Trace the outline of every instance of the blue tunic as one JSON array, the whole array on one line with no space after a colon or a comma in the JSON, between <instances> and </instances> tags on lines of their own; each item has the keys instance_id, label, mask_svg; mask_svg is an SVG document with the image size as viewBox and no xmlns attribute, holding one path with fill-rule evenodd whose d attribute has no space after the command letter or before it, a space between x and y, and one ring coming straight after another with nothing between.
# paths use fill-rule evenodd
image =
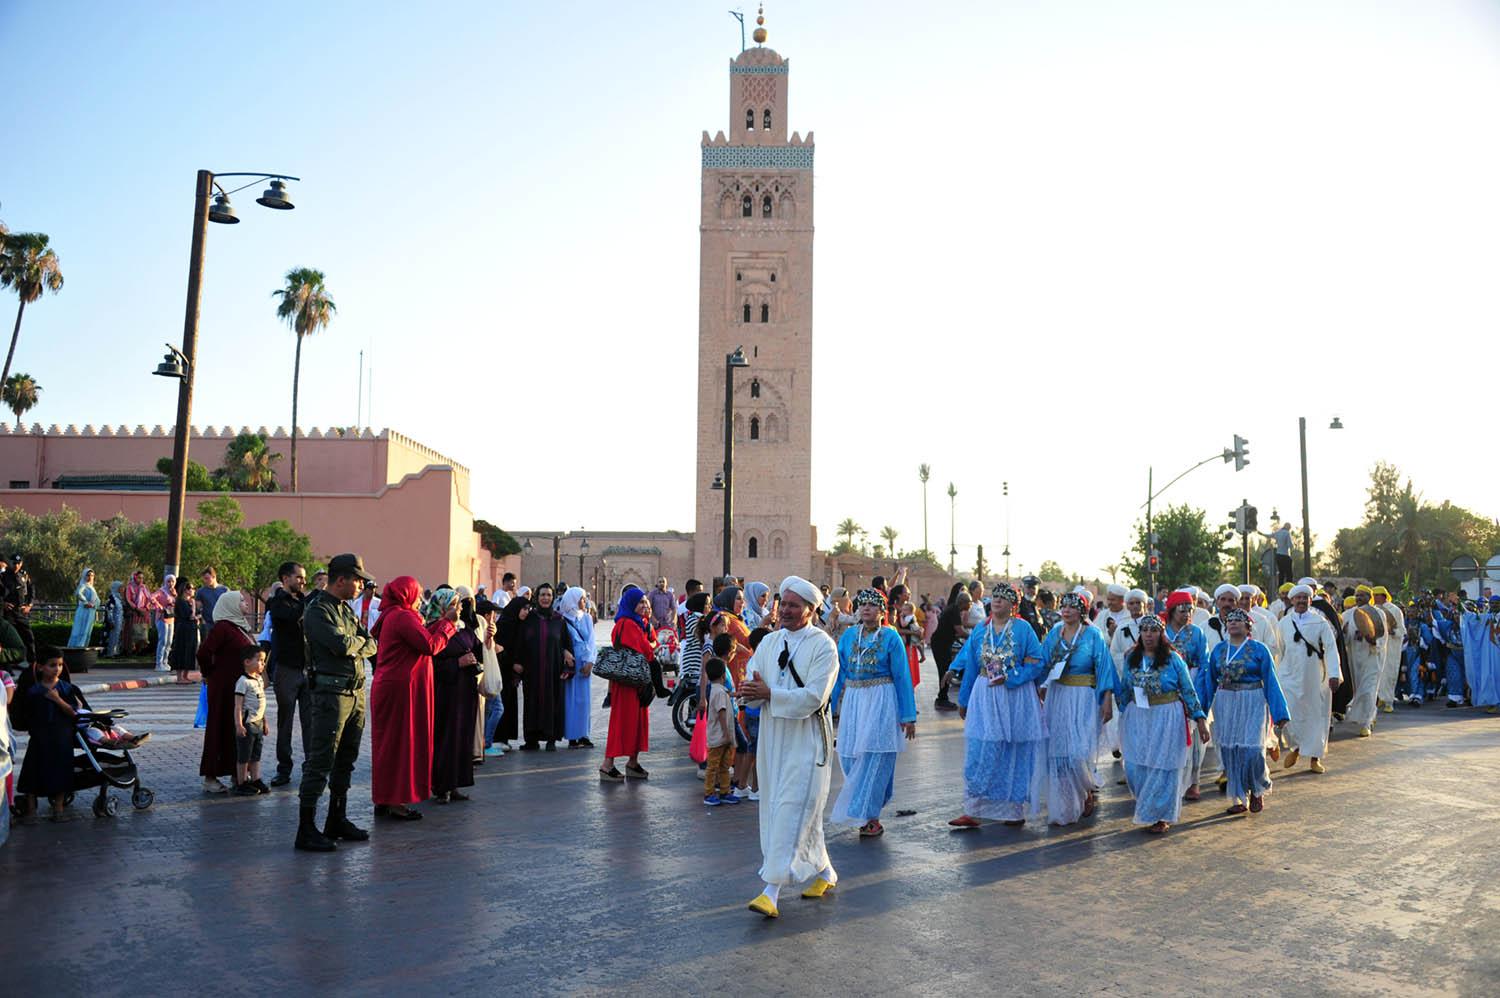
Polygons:
<instances>
[{"instance_id":1,"label":"blue tunic","mask_svg":"<svg viewBox=\"0 0 1500 998\"><path fill-rule=\"evenodd\" d=\"M989 620L973 631L950 667L963 673L959 704L966 712L965 813L972 817L1017 821L1038 813L1041 785L1045 779L1048 729L1036 688L1046 671L1036 633L1023 619L1011 618L998 632Z\"/></svg>"},{"instance_id":2,"label":"blue tunic","mask_svg":"<svg viewBox=\"0 0 1500 998\"><path fill-rule=\"evenodd\" d=\"M1500 704L1500 645L1497 641L1497 635L1500 631L1500 614L1465 612L1461 620L1461 630L1467 676L1472 702L1475 706L1492 707Z\"/></svg>"},{"instance_id":3,"label":"blue tunic","mask_svg":"<svg viewBox=\"0 0 1500 998\"><path fill-rule=\"evenodd\" d=\"M595 642L593 618L586 613L567 621L567 636L571 641L571 650L574 657L574 674L565 684L563 700L564 714L564 738L573 741L590 738L592 705L591 696L591 677L583 674L582 667L595 661L597 654Z\"/></svg>"},{"instance_id":4,"label":"blue tunic","mask_svg":"<svg viewBox=\"0 0 1500 998\"><path fill-rule=\"evenodd\" d=\"M1208 678L1203 669L1208 663L1208 655L1206 633L1197 624L1187 623L1181 631L1175 631L1169 626L1164 628L1165 635L1175 651L1185 663L1194 682L1194 689L1200 703L1209 699Z\"/></svg>"},{"instance_id":5,"label":"blue tunic","mask_svg":"<svg viewBox=\"0 0 1500 998\"><path fill-rule=\"evenodd\" d=\"M1222 641L1211 651L1207 670L1207 699L1203 706L1214 709L1213 740L1219 747L1229 796L1238 801L1268 793L1272 785L1265 761L1266 721L1268 712L1272 722L1279 724L1289 720L1290 716L1269 649L1259 641L1248 639L1237 646Z\"/></svg>"},{"instance_id":6,"label":"blue tunic","mask_svg":"<svg viewBox=\"0 0 1500 998\"><path fill-rule=\"evenodd\" d=\"M1059 662L1065 663L1061 675L1067 677L1091 677L1097 702L1101 704L1114 690L1117 683L1117 672L1104 635L1098 628L1082 624L1071 647L1065 644L1063 634L1066 624L1058 623L1050 630L1042 644L1040 652L1044 675L1049 675Z\"/></svg>"},{"instance_id":7,"label":"blue tunic","mask_svg":"<svg viewBox=\"0 0 1500 998\"><path fill-rule=\"evenodd\" d=\"M1046 673L1039 641L1029 625L1010 627L1010 648L1002 651L1001 637L994 631L992 620L987 619L983 625L972 632L951 664L949 669L961 671L963 675L958 706L966 708L973 688L980 675L986 672L986 662L999 673L1004 672L1004 687L1013 689L1040 682ZM1018 618L1011 617L1009 623L1014 624Z\"/></svg>"},{"instance_id":8,"label":"blue tunic","mask_svg":"<svg viewBox=\"0 0 1500 998\"><path fill-rule=\"evenodd\" d=\"M78 603L67 647L79 648L88 646L97 617L98 596L93 586L85 583L80 585L75 592Z\"/></svg>"},{"instance_id":9,"label":"blue tunic","mask_svg":"<svg viewBox=\"0 0 1500 998\"><path fill-rule=\"evenodd\" d=\"M1201 705L1206 709L1212 708L1218 688L1226 684L1262 684L1261 692L1274 723L1278 724L1290 719L1290 714L1275 669L1270 651L1263 643L1253 639L1247 639L1233 658L1228 657L1233 650L1228 641L1216 645L1209 657L1207 695Z\"/></svg>"},{"instance_id":10,"label":"blue tunic","mask_svg":"<svg viewBox=\"0 0 1500 998\"><path fill-rule=\"evenodd\" d=\"M1180 815L1182 795L1189 779L1188 731L1183 718L1201 719L1205 717L1186 664L1174 651L1160 668L1143 654L1133 666L1128 656L1115 693L1122 712L1121 723L1123 760L1127 782L1136 802L1133 822L1144 825L1176 821ZM1135 705L1135 687L1141 688L1148 697L1158 698L1176 694L1177 699L1145 707Z\"/></svg>"}]
</instances>

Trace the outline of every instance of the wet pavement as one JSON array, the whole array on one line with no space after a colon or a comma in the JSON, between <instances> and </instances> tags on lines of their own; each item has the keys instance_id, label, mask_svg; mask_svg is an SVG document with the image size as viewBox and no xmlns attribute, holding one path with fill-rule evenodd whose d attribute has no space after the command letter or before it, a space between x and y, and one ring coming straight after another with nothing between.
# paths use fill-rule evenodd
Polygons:
<instances>
[{"instance_id":1,"label":"wet pavement","mask_svg":"<svg viewBox=\"0 0 1500 998\"><path fill-rule=\"evenodd\" d=\"M375 824L373 839L323 856L292 851L297 801L287 789L265 798L206 797L197 791L198 732L141 749L139 763L158 796L154 807L96 821L81 796L74 821L18 826L0 853L0 907L8 924L0 952L7 993L167 995L197 993L597 994L1084 994L1495 994L1500 967L1500 850L1500 717L1428 708L1385 716L1371 740L1338 732L1325 775L1281 775L1262 815L1227 817L1224 798L1209 792L1165 838L1148 837L1129 825L1131 805L1110 771L1098 815L1074 827L947 829L961 801L961 723L924 711L915 745L902 759L883 838L863 842L851 831L830 831L830 848L841 885L821 902L783 895L781 919L769 922L743 908L758 888L757 804L705 809L696 770L661 704L653 708L649 783L599 784L596 752L514 753L480 768L472 802L426 806L423 822ZM368 825L368 741L350 805ZM133 691L106 695L128 707Z\"/></svg>"}]
</instances>

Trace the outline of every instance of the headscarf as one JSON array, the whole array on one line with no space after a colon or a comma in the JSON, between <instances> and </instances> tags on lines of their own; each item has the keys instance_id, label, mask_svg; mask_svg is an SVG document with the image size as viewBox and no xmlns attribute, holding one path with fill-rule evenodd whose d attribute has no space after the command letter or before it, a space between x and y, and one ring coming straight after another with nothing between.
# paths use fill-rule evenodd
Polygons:
<instances>
[{"instance_id":1,"label":"headscarf","mask_svg":"<svg viewBox=\"0 0 1500 998\"><path fill-rule=\"evenodd\" d=\"M1138 630L1143 633L1149 630L1160 631L1164 631L1164 625L1160 618L1153 614L1146 614L1136 622Z\"/></svg>"},{"instance_id":2,"label":"headscarf","mask_svg":"<svg viewBox=\"0 0 1500 998\"><path fill-rule=\"evenodd\" d=\"M585 614L582 608L582 602L587 594L583 588L575 586L567 589L557 604L558 610L565 619L570 620L581 619Z\"/></svg>"},{"instance_id":3,"label":"headscarf","mask_svg":"<svg viewBox=\"0 0 1500 998\"><path fill-rule=\"evenodd\" d=\"M1070 592L1062 595L1059 600L1058 604L1059 610L1071 608L1082 614L1086 611L1087 605L1083 597L1076 593Z\"/></svg>"},{"instance_id":4,"label":"headscarf","mask_svg":"<svg viewBox=\"0 0 1500 998\"><path fill-rule=\"evenodd\" d=\"M386 584L382 597L383 604L382 609L385 613L394 608L415 610L421 595L421 586L413 576L403 575L391 580Z\"/></svg>"},{"instance_id":5,"label":"headscarf","mask_svg":"<svg viewBox=\"0 0 1500 998\"><path fill-rule=\"evenodd\" d=\"M82 571L77 582L75 589L80 589L87 584L88 576L93 573L93 569L86 567Z\"/></svg>"},{"instance_id":6,"label":"headscarf","mask_svg":"<svg viewBox=\"0 0 1500 998\"><path fill-rule=\"evenodd\" d=\"M175 601L175 584L176 576L168 573L164 578L162 586L155 594L158 598L158 604L161 605L161 601L165 601L168 606Z\"/></svg>"},{"instance_id":7,"label":"headscarf","mask_svg":"<svg viewBox=\"0 0 1500 998\"><path fill-rule=\"evenodd\" d=\"M1224 621L1226 625L1233 622L1238 621L1249 624L1251 619L1249 614L1245 611L1239 608L1235 608L1228 611L1224 616Z\"/></svg>"},{"instance_id":8,"label":"headscarf","mask_svg":"<svg viewBox=\"0 0 1500 998\"><path fill-rule=\"evenodd\" d=\"M868 605L878 606L883 611L887 605L886 597L880 590L873 588L860 589L853 601L856 609Z\"/></svg>"},{"instance_id":9,"label":"headscarf","mask_svg":"<svg viewBox=\"0 0 1500 998\"><path fill-rule=\"evenodd\" d=\"M991 592L992 598L1004 599L1014 606L1019 603L1019 596L1015 588L1007 582L1000 582L995 585Z\"/></svg>"},{"instance_id":10,"label":"headscarf","mask_svg":"<svg viewBox=\"0 0 1500 998\"><path fill-rule=\"evenodd\" d=\"M251 629L245 613L243 594L237 590L229 590L215 602L212 614L213 623L226 622L238 627L247 634L252 634Z\"/></svg>"},{"instance_id":11,"label":"headscarf","mask_svg":"<svg viewBox=\"0 0 1500 998\"><path fill-rule=\"evenodd\" d=\"M435 590L423 608L422 614L425 622L430 623L440 618L458 597L457 591L445 586Z\"/></svg>"},{"instance_id":12,"label":"headscarf","mask_svg":"<svg viewBox=\"0 0 1500 998\"><path fill-rule=\"evenodd\" d=\"M647 621L635 613L635 606L647 595L640 587L632 585L626 588L620 598L615 617L616 623L626 619L634 621L641 629L644 634L650 635Z\"/></svg>"},{"instance_id":13,"label":"headscarf","mask_svg":"<svg viewBox=\"0 0 1500 998\"><path fill-rule=\"evenodd\" d=\"M736 601L742 594L740 587L731 586L723 589L713 598L712 605L714 609L734 615L734 605Z\"/></svg>"},{"instance_id":14,"label":"headscarf","mask_svg":"<svg viewBox=\"0 0 1500 998\"><path fill-rule=\"evenodd\" d=\"M765 582L753 581L747 585L745 592L746 604L742 616L747 626L753 629L761 624L766 612L762 605L762 600L770 592L770 588Z\"/></svg>"},{"instance_id":15,"label":"headscarf","mask_svg":"<svg viewBox=\"0 0 1500 998\"><path fill-rule=\"evenodd\" d=\"M110 597L111 599L119 597L123 600L121 594L124 584L122 581L113 581L110 585Z\"/></svg>"}]
</instances>

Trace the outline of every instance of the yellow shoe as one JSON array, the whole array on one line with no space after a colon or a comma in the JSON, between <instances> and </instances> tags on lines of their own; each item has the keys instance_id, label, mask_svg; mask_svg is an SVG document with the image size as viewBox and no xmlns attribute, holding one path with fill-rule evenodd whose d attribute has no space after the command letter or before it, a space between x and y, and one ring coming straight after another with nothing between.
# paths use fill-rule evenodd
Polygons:
<instances>
[{"instance_id":1,"label":"yellow shoe","mask_svg":"<svg viewBox=\"0 0 1500 998\"><path fill-rule=\"evenodd\" d=\"M1489 705L1491 706L1486 707L1485 712L1489 714L1495 714L1500 711L1500 707L1493 705Z\"/></svg>"},{"instance_id":2,"label":"yellow shoe","mask_svg":"<svg viewBox=\"0 0 1500 998\"><path fill-rule=\"evenodd\" d=\"M1295 766L1298 761L1300 754L1299 750L1294 748L1287 752L1283 767L1289 769Z\"/></svg>"},{"instance_id":3,"label":"yellow shoe","mask_svg":"<svg viewBox=\"0 0 1500 998\"><path fill-rule=\"evenodd\" d=\"M1383 713L1394 713L1394 707L1389 703L1382 703L1379 710Z\"/></svg>"},{"instance_id":4,"label":"yellow shoe","mask_svg":"<svg viewBox=\"0 0 1500 998\"><path fill-rule=\"evenodd\" d=\"M769 918L778 918L780 913L776 905L766 894L762 893L749 903L748 908Z\"/></svg>"},{"instance_id":5,"label":"yellow shoe","mask_svg":"<svg viewBox=\"0 0 1500 998\"><path fill-rule=\"evenodd\" d=\"M1313 758L1310 763L1309 768L1311 772L1321 774L1326 772L1326 769L1319 759Z\"/></svg>"},{"instance_id":6,"label":"yellow shoe","mask_svg":"<svg viewBox=\"0 0 1500 998\"><path fill-rule=\"evenodd\" d=\"M1371 728L1367 726L1358 728L1358 737L1363 738L1371 737Z\"/></svg>"},{"instance_id":7,"label":"yellow shoe","mask_svg":"<svg viewBox=\"0 0 1500 998\"><path fill-rule=\"evenodd\" d=\"M823 897L827 892L833 889L836 885L821 877L817 877L802 893L803 898L815 899Z\"/></svg>"}]
</instances>

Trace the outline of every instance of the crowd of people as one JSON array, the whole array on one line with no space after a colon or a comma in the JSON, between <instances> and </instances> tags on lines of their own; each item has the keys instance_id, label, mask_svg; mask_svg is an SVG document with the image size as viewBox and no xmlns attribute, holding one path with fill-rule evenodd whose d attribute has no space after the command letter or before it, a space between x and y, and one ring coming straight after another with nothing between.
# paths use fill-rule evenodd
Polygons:
<instances>
[{"instance_id":1,"label":"crowd of people","mask_svg":"<svg viewBox=\"0 0 1500 998\"><path fill-rule=\"evenodd\" d=\"M140 577L113 586L104 613L118 600L119 648L138 650L152 622L167 650L160 667L201 673L208 709L200 766L204 793L258 796L291 782L299 730L302 764L296 849L325 852L370 837L348 814L347 796L368 715L374 816L394 821L420 820L420 805L469 801L476 767L510 752L592 748L593 670L607 681L607 729L598 770L600 782L646 781L652 703L669 696L664 667L697 692L697 729L691 751L702 772L705 806L760 802L763 888L749 907L776 918L781 888L805 883L804 897L820 897L838 884L822 833L834 756L844 778L827 820L880 837L900 755L917 735L917 692L930 659L935 712L957 712L966 736L961 812L948 823L957 830L1042 819L1065 826L1093 815L1116 760L1134 805L1133 822L1152 834L1164 834L1213 780L1236 815L1263 811L1276 764L1325 773L1331 729L1341 722L1368 738L1382 713L1434 700L1500 711L1500 596L1465 604L1456 593L1419 593L1401 605L1385 587L1360 585L1343 592L1312 578L1284 584L1271 603L1255 585L1147 592L1111 584L1098 596L1083 586L1055 595L1029 575L1019 585L960 582L943 599L915 598L901 573L852 592L791 577L779 583L688 580L680 595L661 577L649 591L630 585L617 596L608 645L595 643L596 610L584 589L546 582L527 588L509 573L494 594L398 577L379 587L355 555L345 553L312 577L296 562L283 565L259 629L253 625L247 594L218 585L213 569L150 591ZM71 716L87 704L68 681L60 651L43 647L12 691L11 714L33 733L16 788L22 803L46 798L59 815L69 773ZM99 603L91 571L79 576L76 632L91 628ZM276 769L268 785L259 773L270 699L277 705ZM27 597L11 569L7 608ZM316 814L326 790L330 801L321 827Z\"/></svg>"}]
</instances>

